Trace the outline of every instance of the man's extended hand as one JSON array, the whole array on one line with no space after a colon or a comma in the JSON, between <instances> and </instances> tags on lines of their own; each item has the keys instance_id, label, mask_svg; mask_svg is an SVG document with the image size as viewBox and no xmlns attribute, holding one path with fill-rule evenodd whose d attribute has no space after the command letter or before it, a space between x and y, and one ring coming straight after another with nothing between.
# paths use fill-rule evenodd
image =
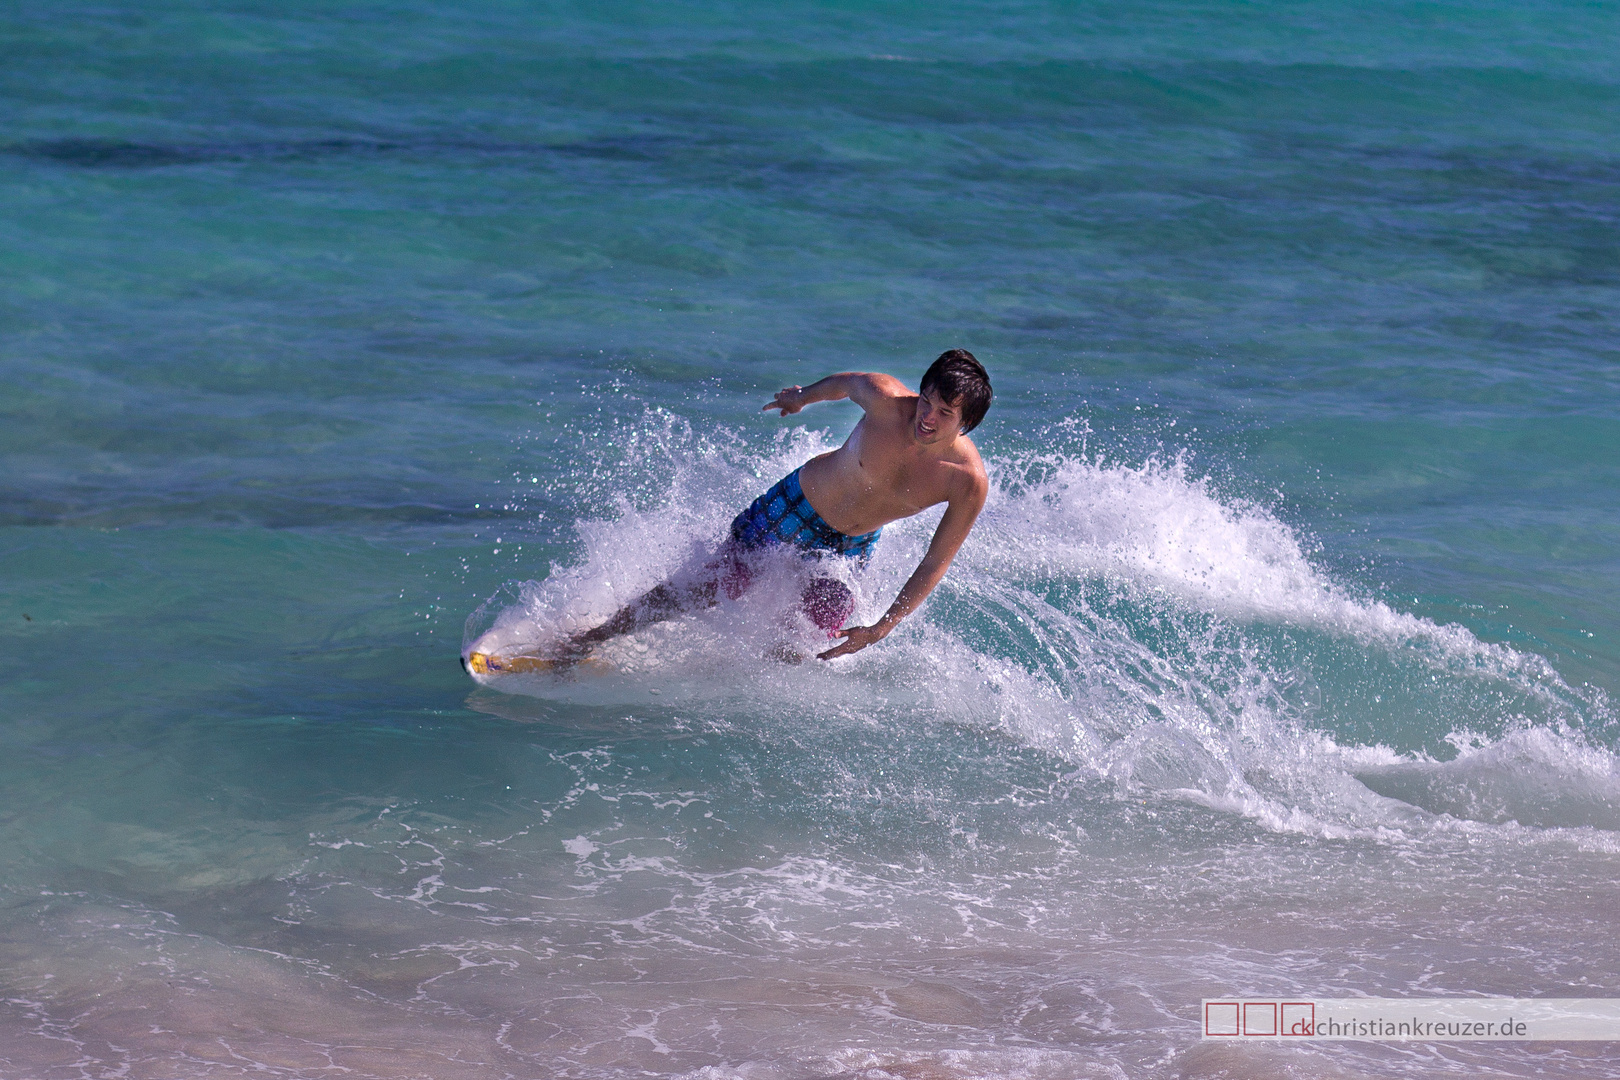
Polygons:
<instances>
[{"instance_id":1,"label":"man's extended hand","mask_svg":"<svg viewBox=\"0 0 1620 1080\"><path fill-rule=\"evenodd\" d=\"M779 410L782 417L799 413L805 404L805 396L801 387L796 385L791 387L780 390L772 401L763 406L762 411L767 411L774 408Z\"/></svg>"},{"instance_id":2,"label":"man's extended hand","mask_svg":"<svg viewBox=\"0 0 1620 1080\"><path fill-rule=\"evenodd\" d=\"M848 627L837 632L839 636L846 638L844 642L818 655L818 659L826 660L856 652L886 637L889 631L878 626L862 627Z\"/></svg>"}]
</instances>

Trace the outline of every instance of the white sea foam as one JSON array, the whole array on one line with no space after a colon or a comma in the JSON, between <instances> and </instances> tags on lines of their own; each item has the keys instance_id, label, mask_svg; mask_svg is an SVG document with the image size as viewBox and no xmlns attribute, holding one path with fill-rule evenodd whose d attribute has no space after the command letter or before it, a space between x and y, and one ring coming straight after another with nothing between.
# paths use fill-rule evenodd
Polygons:
<instances>
[{"instance_id":1,"label":"white sea foam","mask_svg":"<svg viewBox=\"0 0 1620 1080\"><path fill-rule=\"evenodd\" d=\"M1400 610L1328 575L1313 562L1301 535L1261 504L1223 496L1179 459L1120 465L1074 454L1052 454L992 465L992 494L980 522L929 609L876 648L834 663L786 667L765 657L785 639L803 653L819 646L813 628L791 614L806 565L784 553L745 597L617 641L604 649L614 674L494 678L498 689L577 701L701 703L714 715L761 726L786 716L836 722L907 724L921 716L999 730L1070 760L1080 774L1112 782L1122 794L1155 792L1248 817L1277 830L1332 836L1399 833L1449 817L1550 828L1620 829L1620 772L1615 755L1581 733L1608 718L1604 699L1569 687L1545 659ZM467 642L485 633L505 648L538 648L603 619L664 577L697 567L736 510L776 478L832 444L823 434L795 429L762 454L723 439L705 441L668 416L648 418L621 469L624 487L657 491L639 504L620 496L613 517L579 522L580 559L514 587L469 618ZM867 569L834 560L816 571L843 575L858 595L857 622L877 617L921 557L937 512L891 526Z\"/></svg>"}]
</instances>

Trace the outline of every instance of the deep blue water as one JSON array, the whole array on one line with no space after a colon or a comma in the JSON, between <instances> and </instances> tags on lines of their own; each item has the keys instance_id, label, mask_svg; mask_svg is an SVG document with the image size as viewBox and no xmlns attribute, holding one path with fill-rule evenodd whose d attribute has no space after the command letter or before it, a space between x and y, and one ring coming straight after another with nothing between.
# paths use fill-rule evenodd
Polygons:
<instances>
[{"instance_id":1,"label":"deep blue water","mask_svg":"<svg viewBox=\"0 0 1620 1080\"><path fill-rule=\"evenodd\" d=\"M1499 1044L1253 1050L1198 1042L1198 1000L1236 994L1614 996L1620 807L1620 348L1620 13L1610 4L454 4L99 3L0 12L0 745L0 1072L8 1076L459 1076L946 1077L1573 1075L1594 1061ZM748 498L853 426L854 406L821 406L785 423L758 411L777 387L852 368L916 379L933 355L960 345L986 361L998 398L977 438L995 481L991 503L943 588L897 635L847 662L789 668L763 660L787 584L620 643L612 676L473 684L456 663L464 636L494 624L537 638L599 618L712 540ZM881 612L927 543L928 517L893 529L856 585L866 615Z\"/></svg>"}]
</instances>

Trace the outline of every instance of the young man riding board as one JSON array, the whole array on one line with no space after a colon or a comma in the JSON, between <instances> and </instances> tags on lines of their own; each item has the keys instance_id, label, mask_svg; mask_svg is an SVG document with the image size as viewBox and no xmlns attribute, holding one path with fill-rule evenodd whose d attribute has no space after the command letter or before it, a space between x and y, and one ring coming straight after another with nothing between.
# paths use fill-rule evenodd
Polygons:
<instances>
[{"instance_id":1,"label":"young man riding board","mask_svg":"<svg viewBox=\"0 0 1620 1080\"><path fill-rule=\"evenodd\" d=\"M714 604L720 587L734 598L747 587L749 573L739 554L774 544L793 544L810 556L867 557L883 526L944 502L947 506L926 554L884 616L872 625L838 629L854 609L853 595L835 579L818 578L804 591L803 604L811 619L844 642L818 655L823 661L855 652L884 638L931 593L940 582L984 505L989 483L980 456L967 434L983 419L993 394L985 369L967 350L953 349L942 354L926 371L917 394L887 374L847 372L830 376L808 386L783 388L764 408L790 417L814 402L850 399L866 413L841 448L816 456L766 492L732 522L730 540L694 584L661 583L594 629L572 636L553 656L561 666L583 659L595 645L689 610Z\"/></svg>"}]
</instances>

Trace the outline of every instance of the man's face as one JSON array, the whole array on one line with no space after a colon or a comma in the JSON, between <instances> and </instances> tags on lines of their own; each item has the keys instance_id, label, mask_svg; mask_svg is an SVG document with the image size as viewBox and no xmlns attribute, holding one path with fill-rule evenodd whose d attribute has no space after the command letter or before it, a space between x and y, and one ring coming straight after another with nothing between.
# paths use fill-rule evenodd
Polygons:
<instances>
[{"instance_id":1,"label":"man's face","mask_svg":"<svg viewBox=\"0 0 1620 1080\"><path fill-rule=\"evenodd\" d=\"M914 436L919 443L931 444L953 441L960 432L962 421L962 412L957 406L941 401L935 389L931 388L920 396L914 420Z\"/></svg>"}]
</instances>

